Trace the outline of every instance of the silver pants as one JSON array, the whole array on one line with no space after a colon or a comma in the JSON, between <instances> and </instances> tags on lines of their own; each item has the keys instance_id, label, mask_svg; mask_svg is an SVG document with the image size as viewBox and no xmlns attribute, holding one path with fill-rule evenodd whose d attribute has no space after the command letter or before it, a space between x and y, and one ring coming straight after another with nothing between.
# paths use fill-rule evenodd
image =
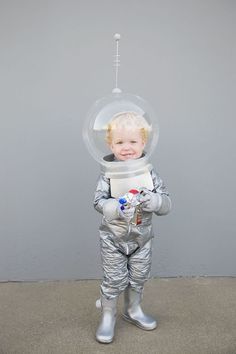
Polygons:
<instances>
[{"instance_id":1,"label":"silver pants","mask_svg":"<svg viewBox=\"0 0 236 354\"><path fill-rule=\"evenodd\" d=\"M101 286L101 293L108 299L112 299L116 297L129 285L138 292L142 292L144 284L148 279L150 275L151 266L152 244L152 239L150 240L141 248L137 245L131 245L130 250L127 247L127 252L121 248L116 246L111 238L107 237L100 238L102 265L104 277Z\"/></svg>"}]
</instances>

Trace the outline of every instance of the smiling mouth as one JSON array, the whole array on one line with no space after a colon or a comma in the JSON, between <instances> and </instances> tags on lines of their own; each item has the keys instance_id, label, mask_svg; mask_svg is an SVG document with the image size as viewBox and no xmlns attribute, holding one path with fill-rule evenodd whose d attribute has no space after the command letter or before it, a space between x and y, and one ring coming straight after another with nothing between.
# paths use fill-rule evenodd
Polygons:
<instances>
[{"instance_id":1,"label":"smiling mouth","mask_svg":"<svg viewBox=\"0 0 236 354\"><path fill-rule=\"evenodd\" d=\"M128 153L126 154L122 154L121 156L125 157L134 156L134 154L132 153Z\"/></svg>"},{"instance_id":2,"label":"smiling mouth","mask_svg":"<svg viewBox=\"0 0 236 354\"><path fill-rule=\"evenodd\" d=\"M133 154L123 154L120 156L124 159L130 159L134 158L135 155Z\"/></svg>"}]
</instances>

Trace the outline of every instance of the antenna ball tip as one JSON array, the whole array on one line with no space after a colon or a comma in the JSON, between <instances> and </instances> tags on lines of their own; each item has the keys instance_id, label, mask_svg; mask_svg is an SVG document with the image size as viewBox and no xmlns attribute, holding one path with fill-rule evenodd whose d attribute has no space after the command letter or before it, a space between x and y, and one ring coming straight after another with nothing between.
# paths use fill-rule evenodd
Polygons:
<instances>
[{"instance_id":1,"label":"antenna ball tip","mask_svg":"<svg viewBox=\"0 0 236 354\"><path fill-rule=\"evenodd\" d=\"M114 36L115 41L116 40L119 40L121 37L122 36L118 33L117 32Z\"/></svg>"}]
</instances>

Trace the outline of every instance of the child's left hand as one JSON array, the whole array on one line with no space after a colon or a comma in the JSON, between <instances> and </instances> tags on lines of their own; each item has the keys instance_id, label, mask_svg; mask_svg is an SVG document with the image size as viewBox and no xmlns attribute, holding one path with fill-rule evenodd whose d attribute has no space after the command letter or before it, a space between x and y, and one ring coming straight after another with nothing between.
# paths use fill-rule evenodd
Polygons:
<instances>
[{"instance_id":1,"label":"child's left hand","mask_svg":"<svg viewBox=\"0 0 236 354\"><path fill-rule=\"evenodd\" d=\"M162 202L162 198L160 194L158 193L154 193L150 191L146 188L143 188L139 200L141 204L142 210L148 212L156 212L160 209Z\"/></svg>"}]
</instances>

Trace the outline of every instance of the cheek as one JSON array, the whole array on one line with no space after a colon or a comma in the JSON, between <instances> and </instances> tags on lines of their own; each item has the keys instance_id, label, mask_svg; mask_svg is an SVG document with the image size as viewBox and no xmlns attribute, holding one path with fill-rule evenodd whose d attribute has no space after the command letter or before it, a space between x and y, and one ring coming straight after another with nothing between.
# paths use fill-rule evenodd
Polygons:
<instances>
[{"instance_id":1,"label":"cheek","mask_svg":"<svg viewBox=\"0 0 236 354\"><path fill-rule=\"evenodd\" d=\"M139 150L143 150L145 146L145 143L140 143L137 149Z\"/></svg>"},{"instance_id":2,"label":"cheek","mask_svg":"<svg viewBox=\"0 0 236 354\"><path fill-rule=\"evenodd\" d=\"M109 146L109 147L112 152L113 154L114 152L114 154L118 152L120 150L117 148L118 147L112 144L110 145Z\"/></svg>"}]
</instances>

